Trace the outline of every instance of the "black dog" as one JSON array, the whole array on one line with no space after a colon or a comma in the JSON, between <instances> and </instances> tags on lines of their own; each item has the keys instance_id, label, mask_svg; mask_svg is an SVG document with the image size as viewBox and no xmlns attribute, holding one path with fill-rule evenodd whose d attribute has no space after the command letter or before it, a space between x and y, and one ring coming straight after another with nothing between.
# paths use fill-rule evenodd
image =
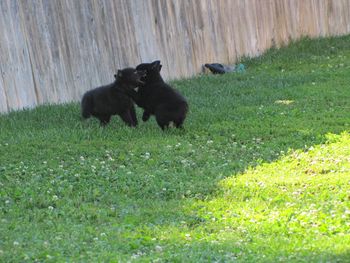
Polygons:
<instances>
[{"instance_id":1,"label":"black dog","mask_svg":"<svg viewBox=\"0 0 350 263\"><path fill-rule=\"evenodd\" d=\"M93 116L100 120L101 125L105 125L109 123L111 116L118 114L125 123L129 126L137 126L137 121L134 103L126 93L127 90L132 90L138 86L145 83L140 79L145 76L145 72L137 70L133 68L126 68L122 70L118 70L118 74L114 75L115 81L108 85L96 88L85 93L81 101L82 117L86 119L92 115Z\"/></svg>"},{"instance_id":2,"label":"black dog","mask_svg":"<svg viewBox=\"0 0 350 263\"><path fill-rule=\"evenodd\" d=\"M146 71L146 76L140 79L146 83L139 87L138 91L132 90L128 90L127 92L139 107L144 109L142 120L147 121L151 115L155 115L157 123L161 128L163 130L169 126L170 122L173 122L177 128L181 128L188 112L188 104L185 98L177 91L164 82L160 74L161 66L160 61L155 61L151 63L142 63L135 68L138 70Z\"/></svg>"}]
</instances>

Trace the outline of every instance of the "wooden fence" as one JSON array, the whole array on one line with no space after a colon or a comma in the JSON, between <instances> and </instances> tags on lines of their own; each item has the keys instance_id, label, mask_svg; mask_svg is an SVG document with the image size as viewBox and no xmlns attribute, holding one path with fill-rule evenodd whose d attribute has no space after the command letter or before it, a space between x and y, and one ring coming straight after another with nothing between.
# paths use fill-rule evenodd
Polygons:
<instances>
[{"instance_id":1,"label":"wooden fence","mask_svg":"<svg viewBox=\"0 0 350 263\"><path fill-rule=\"evenodd\" d=\"M0 113L45 103L58 103L79 100L83 92L94 87L111 82L117 69L157 59L161 60L163 65L162 74L168 79L178 78L191 76L201 71L202 64L212 62L233 63L243 55L256 56L273 45L280 45L303 36L325 36L346 34L350 33L350 0L0 0Z\"/></svg>"}]
</instances>

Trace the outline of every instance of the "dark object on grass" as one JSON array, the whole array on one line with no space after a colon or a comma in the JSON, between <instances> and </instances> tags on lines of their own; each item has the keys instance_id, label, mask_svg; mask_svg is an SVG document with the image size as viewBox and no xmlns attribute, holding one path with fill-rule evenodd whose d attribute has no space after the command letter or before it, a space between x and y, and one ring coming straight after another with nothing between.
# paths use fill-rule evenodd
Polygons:
<instances>
[{"instance_id":1,"label":"dark object on grass","mask_svg":"<svg viewBox=\"0 0 350 263\"><path fill-rule=\"evenodd\" d=\"M141 79L146 83L139 87L137 92L134 90L129 90L128 93L139 107L143 108L144 112L142 118L143 121L147 121L151 115L155 115L157 123L161 128L163 130L169 126L172 121L177 128L181 128L186 117L188 110L188 104L185 98L177 91L164 82L160 74L160 71L162 66L159 60L149 63L144 63L140 64L135 68L138 70L146 70L146 76Z\"/></svg>"},{"instance_id":2,"label":"dark object on grass","mask_svg":"<svg viewBox=\"0 0 350 263\"><path fill-rule=\"evenodd\" d=\"M210 64L205 64L204 66L210 70L213 74L222 74L232 72L244 72L245 70L245 68L243 64L240 64L236 66L229 66L218 63L212 63Z\"/></svg>"},{"instance_id":3,"label":"dark object on grass","mask_svg":"<svg viewBox=\"0 0 350 263\"><path fill-rule=\"evenodd\" d=\"M129 126L137 126L137 121L134 103L126 93L127 90L131 90L142 84L141 78L146 75L144 71L139 71L133 68L126 68L122 70L118 70L118 73L114 75L115 81L111 84L93 89L85 93L82 99L81 103L82 117L86 119L93 116L100 120L101 125L105 125L108 124L112 115L119 115L124 122Z\"/></svg>"}]
</instances>

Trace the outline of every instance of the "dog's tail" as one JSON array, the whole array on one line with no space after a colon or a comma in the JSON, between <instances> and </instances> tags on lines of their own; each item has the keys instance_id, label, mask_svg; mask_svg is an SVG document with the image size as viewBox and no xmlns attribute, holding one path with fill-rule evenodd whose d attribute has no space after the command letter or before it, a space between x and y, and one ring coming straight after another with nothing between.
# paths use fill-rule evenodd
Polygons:
<instances>
[{"instance_id":1,"label":"dog's tail","mask_svg":"<svg viewBox=\"0 0 350 263\"><path fill-rule=\"evenodd\" d=\"M84 119L90 118L93 107L93 102L91 94L85 94L82 99L81 104L81 114Z\"/></svg>"}]
</instances>

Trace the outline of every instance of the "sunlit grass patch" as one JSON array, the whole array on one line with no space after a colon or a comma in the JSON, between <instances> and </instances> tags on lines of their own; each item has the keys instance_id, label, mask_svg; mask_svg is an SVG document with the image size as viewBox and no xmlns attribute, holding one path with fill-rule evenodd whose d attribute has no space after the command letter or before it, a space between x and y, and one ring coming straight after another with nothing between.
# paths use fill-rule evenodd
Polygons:
<instances>
[{"instance_id":1,"label":"sunlit grass patch","mask_svg":"<svg viewBox=\"0 0 350 263\"><path fill-rule=\"evenodd\" d=\"M150 233L159 244L175 242L184 246L197 247L196 243L200 240L201 246L207 246L214 250L216 246L221 247L222 258L230 258L241 262L245 262L253 259L257 262L271 261L300 261L307 262L347 258L348 252L340 242L350 242L350 137L347 132L340 135L328 135L332 138L326 144L316 145L304 151L298 150L289 152L274 162L270 163L263 163L259 166L250 168L241 174L230 177L221 181L219 185L220 190L215 198L208 200L191 203L188 211L193 211L175 228L169 227ZM231 250L226 250L226 243L231 243Z\"/></svg>"},{"instance_id":2,"label":"sunlit grass patch","mask_svg":"<svg viewBox=\"0 0 350 263\"><path fill-rule=\"evenodd\" d=\"M295 102L292 100L276 100L274 103L278 104L289 105Z\"/></svg>"},{"instance_id":3,"label":"sunlit grass patch","mask_svg":"<svg viewBox=\"0 0 350 263\"><path fill-rule=\"evenodd\" d=\"M335 234L346 235L350 234L350 209L350 146L350 138L348 133L343 133L335 142L314 146L306 151L297 150L289 153L273 163L259 165L258 167L249 169L241 175L226 179L221 182L222 192L223 203L228 204L228 209L235 208L241 214L247 216L246 219L258 222L266 221L266 223L280 223L287 224L285 231L296 231L300 226L299 233L312 232L324 235L331 235Z\"/></svg>"}]
</instances>

